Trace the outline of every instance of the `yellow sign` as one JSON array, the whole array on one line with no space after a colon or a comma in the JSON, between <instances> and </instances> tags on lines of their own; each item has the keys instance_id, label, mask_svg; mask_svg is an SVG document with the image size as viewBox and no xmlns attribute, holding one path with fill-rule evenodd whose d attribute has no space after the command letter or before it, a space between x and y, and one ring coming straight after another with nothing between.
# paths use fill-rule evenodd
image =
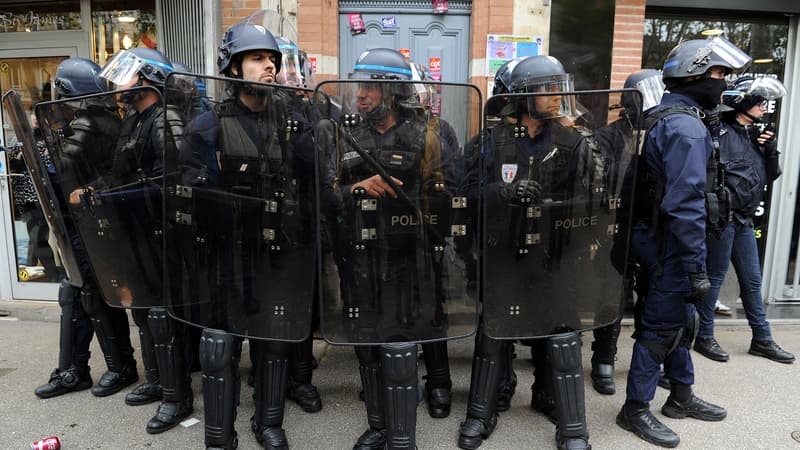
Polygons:
<instances>
[{"instance_id":1,"label":"yellow sign","mask_svg":"<svg viewBox=\"0 0 800 450\"><path fill-rule=\"evenodd\" d=\"M3 63L0 63L0 71L4 72L8 72L9 68L9 64L5 62L1 62Z\"/></svg>"}]
</instances>

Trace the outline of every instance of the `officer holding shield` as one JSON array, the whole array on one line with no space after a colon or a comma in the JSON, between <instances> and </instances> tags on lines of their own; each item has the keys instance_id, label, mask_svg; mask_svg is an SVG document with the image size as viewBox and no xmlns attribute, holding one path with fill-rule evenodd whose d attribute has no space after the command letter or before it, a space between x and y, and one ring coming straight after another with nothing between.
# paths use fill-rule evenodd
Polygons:
<instances>
[{"instance_id":1,"label":"officer holding shield","mask_svg":"<svg viewBox=\"0 0 800 450\"><path fill-rule=\"evenodd\" d=\"M423 343L426 359L430 353L445 370L428 372L427 387L432 416L445 416L449 410L449 375L446 364L446 347L442 341L452 337L459 318L449 307L454 283L463 294L466 281L449 262L459 258L452 251L452 239L461 227L454 225L450 210L465 203L453 198L456 190L455 155L458 149L444 136L437 121L428 120L412 80L412 70L403 55L393 49L377 48L361 53L348 80L337 82L343 100L342 123L327 118L319 123L316 131L320 169L320 208L332 245L332 256L323 262L323 278L339 275L322 300L322 334L327 340L345 345L355 343L369 428L357 440L353 449L415 448L417 389L417 342ZM465 330L474 327L474 293L472 299L458 298L470 325Z\"/></svg>"},{"instance_id":2,"label":"officer holding shield","mask_svg":"<svg viewBox=\"0 0 800 450\"><path fill-rule=\"evenodd\" d=\"M203 329L200 346L205 412L205 443L208 448L236 448L238 440L234 424L240 391L239 365L243 337L249 338L253 360L255 413L250 422L257 441L268 449L288 449L288 441L282 425L293 343L304 342L308 351L306 373L310 385L310 352L311 304L313 297L314 229L309 225L313 176L313 153L305 155L291 148L295 124L289 121L288 100L297 88L274 85L282 68L282 55L274 35L264 25L268 13L261 10L228 29L219 48L218 69L226 79L207 78L205 84L222 87L221 100L212 110L198 116L188 125L178 167L179 178L166 185L176 209L168 207L168 218L184 228L175 235L179 239L191 232L187 269L172 276L185 284L197 284L191 296L168 298L171 315ZM303 406L311 410L322 408L316 389L306 388ZM166 241L174 242L169 234Z\"/></svg>"}]
</instances>

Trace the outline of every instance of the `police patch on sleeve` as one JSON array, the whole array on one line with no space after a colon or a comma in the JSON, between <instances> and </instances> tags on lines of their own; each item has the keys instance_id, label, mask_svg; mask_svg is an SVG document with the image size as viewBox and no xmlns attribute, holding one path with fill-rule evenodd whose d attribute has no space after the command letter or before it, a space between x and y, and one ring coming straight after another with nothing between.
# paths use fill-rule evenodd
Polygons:
<instances>
[{"instance_id":1,"label":"police patch on sleeve","mask_svg":"<svg viewBox=\"0 0 800 450\"><path fill-rule=\"evenodd\" d=\"M518 164L502 164L502 181L505 183L511 183L514 179L516 175L518 168Z\"/></svg>"}]
</instances>

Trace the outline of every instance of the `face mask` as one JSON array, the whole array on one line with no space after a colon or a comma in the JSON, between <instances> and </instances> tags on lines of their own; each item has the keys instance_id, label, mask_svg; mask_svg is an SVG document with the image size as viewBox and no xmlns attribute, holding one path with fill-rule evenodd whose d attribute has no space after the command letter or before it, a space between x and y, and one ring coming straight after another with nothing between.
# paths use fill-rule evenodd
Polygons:
<instances>
[{"instance_id":1,"label":"face mask","mask_svg":"<svg viewBox=\"0 0 800 450\"><path fill-rule=\"evenodd\" d=\"M670 89L670 91L684 95L694 100L704 109L711 109L720 104L722 92L726 89L727 85L724 79L706 78L703 78L686 83L677 85Z\"/></svg>"}]
</instances>

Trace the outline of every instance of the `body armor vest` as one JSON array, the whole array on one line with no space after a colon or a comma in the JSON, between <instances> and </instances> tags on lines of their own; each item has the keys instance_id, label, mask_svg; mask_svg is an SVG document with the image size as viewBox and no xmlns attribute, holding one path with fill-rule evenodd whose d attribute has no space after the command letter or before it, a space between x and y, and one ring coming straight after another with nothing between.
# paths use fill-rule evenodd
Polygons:
<instances>
[{"instance_id":1,"label":"body armor vest","mask_svg":"<svg viewBox=\"0 0 800 450\"><path fill-rule=\"evenodd\" d=\"M243 114L243 110L233 102L225 102L214 107L220 122L219 150L220 154L220 185L231 192L254 197L263 197L269 189L279 188L285 176L285 158L274 121L268 112L253 114ZM244 117L255 122L256 136L249 135L242 123Z\"/></svg>"},{"instance_id":2,"label":"body armor vest","mask_svg":"<svg viewBox=\"0 0 800 450\"><path fill-rule=\"evenodd\" d=\"M638 166L638 170L636 178L635 196L633 208L635 221L648 223L652 229L660 228L660 204L663 197L666 180L663 175L654 174L648 167L643 157L647 139L650 132L657 122L666 117L673 114L688 114L701 120L703 116L697 108L681 106L664 107L648 111L644 118L644 135L640 142L642 149L640 153L641 162ZM708 235L718 235L731 220L730 193L728 189L724 184L724 175L719 164L719 150L715 148L708 161L706 171L707 175L705 189L706 229Z\"/></svg>"}]
</instances>

